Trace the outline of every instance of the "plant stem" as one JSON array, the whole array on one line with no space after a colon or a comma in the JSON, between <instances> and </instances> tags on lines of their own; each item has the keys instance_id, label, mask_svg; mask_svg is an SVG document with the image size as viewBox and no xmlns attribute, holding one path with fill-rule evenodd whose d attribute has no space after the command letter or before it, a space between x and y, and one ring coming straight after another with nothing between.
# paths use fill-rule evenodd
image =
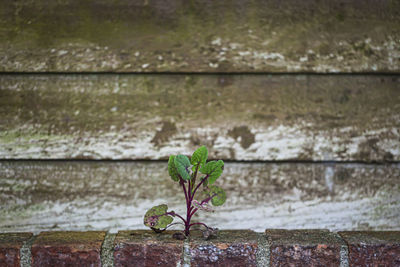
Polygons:
<instances>
[{"instance_id":1,"label":"plant stem","mask_svg":"<svg viewBox=\"0 0 400 267\"><path fill-rule=\"evenodd\" d=\"M176 216L179 217L186 225L186 220L180 215L174 212L168 212L164 214L167 215Z\"/></svg>"},{"instance_id":2,"label":"plant stem","mask_svg":"<svg viewBox=\"0 0 400 267\"><path fill-rule=\"evenodd\" d=\"M190 224L190 221L192 217L196 212L199 209L195 208L192 212L192 202L194 198L195 194L200 186L208 179L209 175L209 174L203 178L190 195L189 199L190 200L186 199L187 203L187 217L185 225L185 234L187 237L190 233L190 231L189 231L192 224ZM189 189L191 192L190 186L190 182L189 185ZM196 223L199 224L203 224L201 223ZM211 196L210 200L212 198Z\"/></svg>"},{"instance_id":3,"label":"plant stem","mask_svg":"<svg viewBox=\"0 0 400 267\"><path fill-rule=\"evenodd\" d=\"M212 198L216 196L218 194L213 194L215 195L210 196L207 198L201 201L200 205L202 205L209 202ZM198 209L199 208L196 208L191 212L190 217L191 217L195 214Z\"/></svg>"},{"instance_id":4,"label":"plant stem","mask_svg":"<svg viewBox=\"0 0 400 267\"><path fill-rule=\"evenodd\" d=\"M192 197L190 193L188 195L188 192L184 183L184 181L180 176L180 183L183 189L185 196L186 201L187 213L186 220L179 216L184 222L185 224L185 235L187 236L189 235L190 223L190 219L191 199ZM188 184L188 188L190 191L190 180Z\"/></svg>"},{"instance_id":5,"label":"plant stem","mask_svg":"<svg viewBox=\"0 0 400 267\"><path fill-rule=\"evenodd\" d=\"M190 227L194 225L202 225L206 227L208 229L209 228L206 224L199 222L195 222L197 223L193 223L188 226Z\"/></svg>"},{"instance_id":6,"label":"plant stem","mask_svg":"<svg viewBox=\"0 0 400 267\"><path fill-rule=\"evenodd\" d=\"M196 207L191 213L190 215L191 217L195 214L198 209Z\"/></svg>"},{"instance_id":7,"label":"plant stem","mask_svg":"<svg viewBox=\"0 0 400 267\"><path fill-rule=\"evenodd\" d=\"M207 198L202 200L200 204L201 205L205 204L203 203L208 203L211 199L217 195L218 194L214 194L211 196L207 197Z\"/></svg>"},{"instance_id":8,"label":"plant stem","mask_svg":"<svg viewBox=\"0 0 400 267\"><path fill-rule=\"evenodd\" d=\"M196 178L198 173L198 170L200 165L199 163L196 167L196 168L193 179L192 183L193 185L194 186L196 182Z\"/></svg>"},{"instance_id":9,"label":"plant stem","mask_svg":"<svg viewBox=\"0 0 400 267\"><path fill-rule=\"evenodd\" d=\"M210 174L206 175L196 187L194 190L191 201L192 201L195 194L197 190L204 182L209 176L209 175Z\"/></svg>"},{"instance_id":10,"label":"plant stem","mask_svg":"<svg viewBox=\"0 0 400 267\"><path fill-rule=\"evenodd\" d=\"M187 192L189 200L191 199L192 192L191 187L191 180L189 180L188 183L188 188Z\"/></svg>"},{"instance_id":11,"label":"plant stem","mask_svg":"<svg viewBox=\"0 0 400 267\"><path fill-rule=\"evenodd\" d=\"M186 219L185 221L184 219L185 225L185 235L188 236L189 234L190 225L190 221L191 215L190 217L191 203L191 199L192 197L190 193L190 182L189 180L188 185L189 193L186 189L186 187L184 183L184 181L180 176L180 183L183 189L185 195L187 212Z\"/></svg>"},{"instance_id":12,"label":"plant stem","mask_svg":"<svg viewBox=\"0 0 400 267\"><path fill-rule=\"evenodd\" d=\"M196 192L201 185L206 181L209 176L209 174L207 174L195 188L192 192L191 182L189 179L188 185L188 189L187 191L184 182L184 181L180 176L180 182L184 192L187 206L187 214L185 222L185 228L184 232L187 237L190 233L190 227L195 224L190 224L190 221L192 217L198 209L196 207L193 211L192 208L192 202L194 198ZM202 201L202 204L204 204L204 201L209 201L213 196ZM194 223L196 224L200 224L205 226L208 228L205 224L201 223Z\"/></svg>"},{"instance_id":13,"label":"plant stem","mask_svg":"<svg viewBox=\"0 0 400 267\"><path fill-rule=\"evenodd\" d=\"M172 226L174 225L181 224L183 223L177 222L177 223L173 223L168 225L165 229L167 229Z\"/></svg>"},{"instance_id":14,"label":"plant stem","mask_svg":"<svg viewBox=\"0 0 400 267\"><path fill-rule=\"evenodd\" d=\"M184 184L184 180L180 177L180 183L183 188L184 193L185 195L186 203L190 202L189 201L188 194L187 196L186 188Z\"/></svg>"}]
</instances>

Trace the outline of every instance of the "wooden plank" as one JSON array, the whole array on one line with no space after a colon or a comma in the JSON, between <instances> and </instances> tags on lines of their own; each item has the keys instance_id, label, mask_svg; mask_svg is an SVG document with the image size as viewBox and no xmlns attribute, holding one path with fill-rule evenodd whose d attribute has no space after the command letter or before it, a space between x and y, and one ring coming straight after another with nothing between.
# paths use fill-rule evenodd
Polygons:
<instances>
[{"instance_id":1,"label":"wooden plank","mask_svg":"<svg viewBox=\"0 0 400 267\"><path fill-rule=\"evenodd\" d=\"M203 213L197 219L222 229L251 229L262 232L265 228L325 228L333 230L368 229L400 229L400 164L381 165L373 164L309 164L287 163L283 164L269 163L227 163L223 174L215 184L222 186L227 192L227 202L213 213ZM146 210L155 205L165 203L176 212L184 212L184 196L179 187L168 177L167 162L134 162L36 161L1 161L0 166L0 231L37 231L62 229L87 230L97 230L108 229L115 230L144 228L143 217Z\"/></svg>"},{"instance_id":2,"label":"wooden plank","mask_svg":"<svg viewBox=\"0 0 400 267\"><path fill-rule=\"evenodd\" d=\"M0 71L13 72L214 72L398 72L400 68L400 2L391 0L372 1L356 0L341 1L253 0L232 1L228 0L171 0L167 1L137 0L106 1L102 0L79 1L75 0L55 1L38 0L34 1L0 1Z\"/></svg>"},{"instance_id":3,"label":"wooden plank","mask_svg":"<svg viewBox=\"0 0 400 267\"><path fill-rule=\"evenodd\" d=\"M300 75L77 75L0 75L0 158L39 159L51 158L56 159L166 159L172 153L190 153L202 143L209 147L211 157L235 160L313 160L364 161L400 161L400 89L398 76Z\"/></svg>"}]
</instances>

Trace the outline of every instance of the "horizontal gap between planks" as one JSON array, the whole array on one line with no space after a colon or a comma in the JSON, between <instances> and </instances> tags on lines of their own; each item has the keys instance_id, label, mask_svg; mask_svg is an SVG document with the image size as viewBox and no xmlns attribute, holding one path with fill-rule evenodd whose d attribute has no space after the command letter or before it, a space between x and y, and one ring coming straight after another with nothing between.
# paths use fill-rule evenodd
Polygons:
<instances>
[{"instance_id":1,"label":"horizontal gap between planks","mask_svg":"<svg viewBox=\"0 0 400 267\"><path fill-rule=\"evenodd\" d=\"M282 76L286 75L293 76L307 75L314 76L364 76L368 75L373 76L400 76L400 71L396 72L341 72L333 73L325 72L327 73L305 72L103 72L99 71L91 72L6 72L2 71L0 74L6 76L13 75L17 76L24 75L36 75L40 76L51 75L200 75L198 76L205 75L233 75L263 75Z\"/></svg>"},{"instance_id":2,"label":"horizontal gap between planks","mask_svg":"<svg viewBox=\"0 0 400 267\"><path fill-rule=\"evenodd\" d=\"M331 164L350 164L373 165L395 165L400 164L400 161L346 161L324 160L253 160L249 161L241 160L237 160L221 159L227 163L255 164L265 163L266 164ZM121 162L147 162L152 163L156 162L165 163L169 161L166 159L105 159L77 159L73 158L69 159L68 158L50 159L43 158L39 159L27 159L21 158L16 159L13 158L9 159L0 159L0 163L5 162L102 162L106 163ZM218 160L212 158L208 160Z\"/></svg>"}]
</instances>

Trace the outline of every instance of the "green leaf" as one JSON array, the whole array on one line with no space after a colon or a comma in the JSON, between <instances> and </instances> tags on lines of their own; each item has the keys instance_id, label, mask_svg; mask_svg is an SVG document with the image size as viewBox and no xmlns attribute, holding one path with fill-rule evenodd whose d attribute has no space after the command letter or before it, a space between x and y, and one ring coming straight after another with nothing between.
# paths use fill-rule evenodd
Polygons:
<instances>
[{"instance_id":1,"label":"green leaf","mask_svg":"<svg viewBox=\"0 0 400 267\"><path fill-rule=\"evenodd\" d=\"M223 172L224 162L221 160L217 160L219 161L211 161L209 162L200 169L200 171L201 173L209 175L208 182L209 180L209 184L213 184L222 173Z\"/></svg>"},{"instance_id":2,"label":"green leaf","mask_svg":"<svg viewBox=\"0 0 400 267\"><path fill-rule=\"evenodd\" d=\"M174 163L178 173L182 178L184 180L190 180L191 178L190 174L189 173L190 162L188 158L189 157L187 157L183 155L177 155L174 160Z\"/></svg>"},{"instance_id":3,"label":"green leaf","mask_svg":"<svg viewBox=\"0 0 400 267\"><path fill-rule=\"evenodd\" d=\"M174 159L175 161L175 157L176 156L172 155L169 157L168 166L168 171L170 176L172 180L177 181L179 181L179 178L177 170L175 166Z\"/></svg>"},{"instance_id":4,"label":"green leaf","mask_svg":"<svg viewBox=\"0 0 400 267\"><path fill-rule=\"evenodd\" d=\"M210 196L215 195L211 200L212 205L216 206L220 206L224 204L226 200L226 195L225 191L221 188L217 186L210 186L209 189L210 189L209 194Z\"/></svg>"},{"instance_id":5,"label":"green leaf","mask_svg":"<svg viewBox=\"0 0 400 267\"><path fill-rule=\"evenodd\" d=\"M165 228L173 221L173 217L164 214L167 213L168 207L165 203L161 205L155 206L151 208L151 209L147 211L144 217L144 225L145 225L149 227L158 229Z\"/></svg>"},{"instance_id":6,"label":"green leaf","mask_svg":"<svg viewBox=\"0 0 400 267\"><path fill-rule=\"evenodd\" d=\"M206 147L204 146L202 146L195 151L194 152L191 158L191 164L195 166L194 167L198 165L203 166L206 162L208 155L208 151Z\"/></svg>"}]
</instances>

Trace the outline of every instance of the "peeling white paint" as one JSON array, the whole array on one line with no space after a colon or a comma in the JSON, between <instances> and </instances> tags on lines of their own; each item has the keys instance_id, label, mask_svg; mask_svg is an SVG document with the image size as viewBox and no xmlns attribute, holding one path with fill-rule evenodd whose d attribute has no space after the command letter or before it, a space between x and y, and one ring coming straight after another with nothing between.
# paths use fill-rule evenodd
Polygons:
<instances>
[{"instance_id":1,"label":"peeling white paint","mask_svg":"<svg viewBox=\"0 0 400 267\"><path fill-rule=\"evenodd\" d=\"M231 42L218 36L205 46L213 46L215 52L210 53L205 50L198 54L193 51L192 57L196 63L194 71L210 68L209 61L215 59L219 60L218 55L221 51L226 52L224 61L230 62L234 70L241 70L245 69L256 70L274 70L299 71L332 72L385 71L395 71L400 69L400 57L398 36L386 34L384 41L371 38L361 39L355 42L344 39L337 41L336 46L340 51L328 54L322 54L311 49L307 49L303 54L299 53L293 58L286 50L277 48L271 51L264 51L277 39L274 35L269 39L264 36L261 42L259 33L253 31L246 42ZM153 62L154 56L140 53L140 51L131 51L132 55L137 59L133 62L129 59L119 57L121 51L92 43L77 43L68 43L61 47L54 47L34 52L33 60L27 60L23 53L0 47L0 53L4 56L0 57L0 65L6 71L64 71L106 71L123 69L133 71L141 71L145 70L161 71L170 70L171 67L182 68L194 65L186 61L187 57L179 55L174 51L169 50L157 52L156 62ZM366 56L364 51L371 51L375 56ZM42 55L51 55L51 62L49 57ZM148 62L143 64L142 58Z\"/></svg>"},{"instance_id":2,"label":"peeling white paint","mask_svg":"<svg viewBox=\"0 0 400 267\"><path fill-rule=\"evenodd\" d=\"M212 45L221 46L222 42L221 44L221 39L222 38L218 37L217 38L211 41L211 43Z\"/></svg>"},{"instance_id":3,"label":"peeling white paint","mask_svg":"<svg viewBox=\"0 0 400 267\"><path fill-rule=\"evenodd\" d=\"M179 132L173 135L160 146L156 146L152 141L155 134L152 121L147 121L148 129L138 126L141 130L132 135L129 130L125 131L121 128L118 132L115 128L110 128L108 132L103 133L99 132L99 135L84 134L76 137L62 136L54 136L50 139L46 139L44 143L41 136L36 140L34 136L29 139L16 139L12 142L4 143L0 147L0 157L5 158L64 158L84 156L99 159L139 159L150 158L155 159L166 158L172 153L190 153L194 146L190 142L192 136L197 136L204 140L212 141L211 155L226 158L238 160L283 160L299 158L304 155L314 160L359 160L359 154L363 149L362 145L368 140L367 136L386 136L390 133L389 138L379 138L377 145L379 151L372 150L371 159L378 159L387 152L391 153L394 161L400 159L400 133L392 131L392 128L387 128L367 131L361 136L346 137L347 142L343 142L343 137L324 131L314 132L311 136L301 124L288 126L281 125L266 127L255 126L250 128L254 136L254 142L247 148L243 148L241 144L242 136L234 140L227 132L234 125L214 127L193 128L186 130L179 125ZM351 130L347 127L337 131L345 133ZM110 111L115 112L118 107L113 107Z\"/></svg>"},{"instance_id":4,"label":"peeling white paint","mask_svg":"<svg viewBox=\"0 0 400 267\"><path fill-rule=\"evenodd\" d=\"M323 228L335 231L342 230L382 229L399 230L400 226L397 219L400 214L400 197L392 194L392 197L380 198L372 197L347 201L318 199L307 201L302 201L296 198L287 198L283 203L273 204L267 199L254 205L244 203L240 205L229 205L229 200L225 207L219 208L213 213L201 213L193 219L201 221L211 226L223 229L250 229L261 232L268 228ZM63 202L51 202L45 203L40 210L32 210L29 215L22 218L10 211L0 222L0 228L2 232L13 231L28 231L36 233L46 230L108 230L115 232L125 229L145 229L143 222L143 216L148 208L159 204L166 203L177 212L183 212L185 206L169 199L146 200L142 199L135 203L117 202L95 197L84 198L73 201ZM378 219L373 211L383 205L387 207L385 215Z\"/></svg>"}]
</instances>

